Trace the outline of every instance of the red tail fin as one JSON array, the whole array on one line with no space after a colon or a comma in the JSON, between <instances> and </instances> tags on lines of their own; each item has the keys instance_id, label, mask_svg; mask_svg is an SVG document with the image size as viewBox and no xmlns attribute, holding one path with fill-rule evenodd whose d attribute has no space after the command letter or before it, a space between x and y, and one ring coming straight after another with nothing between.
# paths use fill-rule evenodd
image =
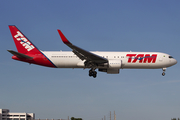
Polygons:
<instances>
[{"instance_id":1,"label":"red tail fin","mask_svg":"<svg viewBox=\"0 0 180 120\"><path fill-rule=\"evenodd\" d=\"M37 49L33 43L29 40L28 39L16 26L12 25L10 25L9 28L11 32L13 38L17 49L18 51L18 52L11 50L7 50L14 55L12 58L13 59L21 61L35 64L49 67L56 67L41 51Z\"/></svg>"},{"instance_id":2,"label":"red tail fin","mask_svg":"<svg viewBox=\"0 0 180 120\"><path fill-rule=\"evenodd\" d=\"M13 38L17 49L19 53L28 54L26 53L34 54L32 53L37 53L41 52L33 45L33 43L29 40L28 39L16 26L12 25L10 25L9 28L11 32Z\"/></svg>"}]
</instances>

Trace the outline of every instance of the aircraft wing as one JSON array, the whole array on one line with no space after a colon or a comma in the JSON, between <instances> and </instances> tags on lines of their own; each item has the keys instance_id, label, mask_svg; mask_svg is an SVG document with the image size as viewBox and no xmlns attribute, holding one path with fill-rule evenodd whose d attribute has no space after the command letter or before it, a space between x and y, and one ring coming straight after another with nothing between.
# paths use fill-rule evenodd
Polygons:
<instances>
[{"instance_id":1,"label":"aircraft wing","mask_svg":"<svg viewBox=\"0 0 180 120\"><path fill-rule=\"evenodd\" d=\"M109 61L107 59L95 54L85 50L72 44L72 42L71 44L59 29L58 31L61 38L64 43L65 44L72 49L72 52L78 56L81 60L91 61L91 62L99 64L102 63L106 63Z\"/></svg>"}]
</instances>

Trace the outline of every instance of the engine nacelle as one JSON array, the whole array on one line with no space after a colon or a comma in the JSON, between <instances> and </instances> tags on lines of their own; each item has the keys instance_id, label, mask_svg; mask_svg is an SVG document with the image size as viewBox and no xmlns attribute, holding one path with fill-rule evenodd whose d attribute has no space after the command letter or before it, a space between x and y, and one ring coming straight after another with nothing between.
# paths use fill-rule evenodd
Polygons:
<instances>
[{"instance_id":1,"label":"engine nacelle","mask_svg":"<svg viewBox=\"0 0 180 120\"><path fill-rule=\"evenodd\" d=\"M107 68L109 69L97 69L101 72L106 72L108 74L119 74L120 69L113 69Z\"/></svg>"},{"instance_id":2,"label":"engine nacelle","mask_svg":"<svg viewBox=\"0 0 180 120\"><path fill-rule=\"evenodd\" d=\"M121 60L109 60L108 67L106 68L102 68L98 70L101 72L106 72L108 74L118 74L120 70L119 69L121 68L122 62Z\"/></svg>"}]
</instances>

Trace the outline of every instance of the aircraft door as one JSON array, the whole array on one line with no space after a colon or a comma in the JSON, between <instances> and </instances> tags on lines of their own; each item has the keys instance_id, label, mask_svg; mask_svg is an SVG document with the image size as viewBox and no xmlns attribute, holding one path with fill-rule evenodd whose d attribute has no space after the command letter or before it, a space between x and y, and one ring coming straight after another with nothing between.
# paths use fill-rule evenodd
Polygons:
<instances>
[{"instance_id":1,"label":"aircraft door","mask_svg":"<svg viewBox=\"0 0 180 120\"><path fill-rule=\"evenodd\" d=\"M163 58L164 56L163 55L159 55L159 62L163 62Z\"/></svg>"}]
</instances>

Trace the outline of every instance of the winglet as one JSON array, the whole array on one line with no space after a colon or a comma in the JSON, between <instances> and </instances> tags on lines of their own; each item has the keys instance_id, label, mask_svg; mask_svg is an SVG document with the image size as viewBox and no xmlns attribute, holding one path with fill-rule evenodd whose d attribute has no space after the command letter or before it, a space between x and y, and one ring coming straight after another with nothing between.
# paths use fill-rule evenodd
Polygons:
<instances>
[{"instance_id":1,"label":"winglet","mask_svg":"<svg viewBox=\"0 0 180 120\"><path fill-rule=\"evenodd\" d=\"M57 30L62 40L65 44L71 44L67 39L62 32L58 29L59 30Z\"/></svg>"}]
</instances>

